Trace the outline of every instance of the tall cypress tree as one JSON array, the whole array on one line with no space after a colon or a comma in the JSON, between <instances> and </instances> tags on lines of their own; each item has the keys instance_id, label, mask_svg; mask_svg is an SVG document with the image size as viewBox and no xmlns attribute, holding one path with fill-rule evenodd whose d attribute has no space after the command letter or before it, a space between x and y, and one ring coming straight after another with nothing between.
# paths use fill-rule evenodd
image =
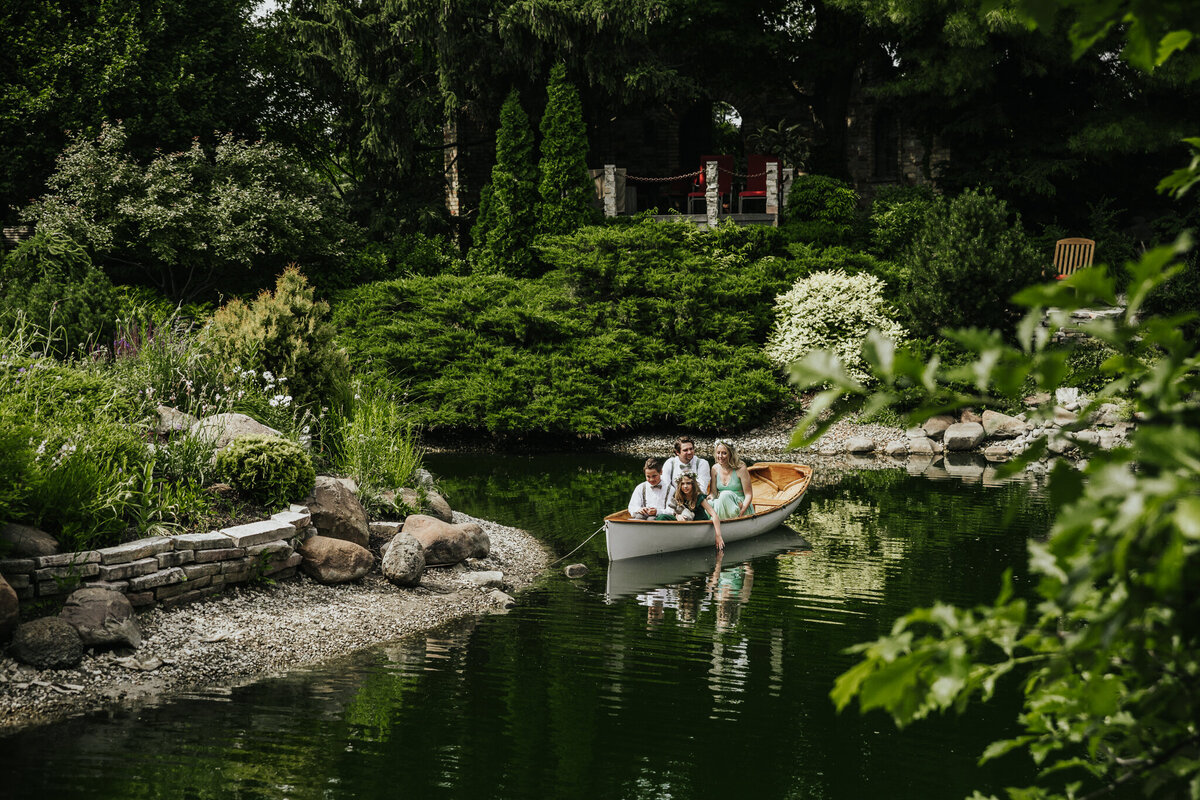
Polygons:
<instances>
[{"instance_id":1,"label":"tall cypress tree","mask_svg":"<svg viewBox=\"0 0 1200 800\"><path fill-rule=\"evenodd\" d=\"M534 274L535 262L531 246L535 234L537 198L533 135L529 119L521 105L517 91L513 89L503 105L496 144L496 158L491 175L491 183L484 189L479 219L472 231L474 243L474 262L477 269L517 276L530 276Z\"/></svg>"},{"instance_id":2,"label":"tall cypress tree","mask_svg":"<svg viewBox=\"0 0 1200 800\"><path fill-rule=\"evenodd\" d=\"M595 216L591 203L594 191L586 160L588 146L579 95L574 85L567 81L565 65L559 63L552 68L548 90L548 103L540 125L542 140L541 147L538 224L538 233L557 234L570 233L593 220Z\"/></svg>"}]
</instances>

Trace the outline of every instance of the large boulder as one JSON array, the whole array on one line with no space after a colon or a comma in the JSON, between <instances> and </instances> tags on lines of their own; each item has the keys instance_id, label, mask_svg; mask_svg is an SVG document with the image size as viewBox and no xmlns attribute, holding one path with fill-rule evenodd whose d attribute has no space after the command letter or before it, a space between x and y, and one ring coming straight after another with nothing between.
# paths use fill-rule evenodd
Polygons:
<instances>
[{"instance_id":1,"label":"large boulder","mask_svg":"<svg viewBox=\"0 0 1200 800\"><path fill-rule=\"evenodd\" d=\"M168 437L188 430L199 421L196 417L173 407L159 404L156 409L157 419L155 431L159 436Z\"/></svg>"},{"instance_id":2,"label":"large boulder","mask_svg":"<svg viewBox=\"0 0 1200 800\"><path fill-rule=\"evenodd\" d=\"M305 573L319 582L327 584L340 584L360 579L374 567L375 557L364 547L346 540L318 535L305 540L296 551L302 556L301 568Z\"/></svg>"},{"instance_id":3,"label":"large boulder","mask_svg":"<svg viewBox=\"0 0 1200 800\"><path fill-rule=\"evenodd\" d=\"M59 544L51 535L33 527L12 523L0 525L0 558L33 558L57 554L59 550Z\"/></svg>"},{"instance_id":4,"label":"large boulder","mask_svg":"<svg viewBox=\"0 0 1200 800\"><path fill-rule=\"evenodd\" d=\"M19 624L19 600L14 589L0 575L0 642L6 641Z\"/></svg>"},{"instance_id":5,"label":"large boulder","mask_svg":"<svg viewBox=\"0 0 1200 800\"><path fill-rule=\"evenodd\" d=\"M991 438L1006 439L1016 438L1024 434L1028 427L1027 423L1015 417L991 410L985 410L982 415L982 423L986 436Z\"/></svg>"},{"instance_id":6,"label":"large boulder","mask_svg":"<svg viewBox=\"0 0 1200 800\"><path fill-rule=\"evenodd\" d=\"M943 436L943 443L947 452L972 450L980 444L986 436L983 425L977 422L964 422L952 425L945 429Z\"/></svg>"},{"instance_id":7,"label":"large boulder","mask_svg":"<svg viewBox=\"0 0 1200 800\"><path fill-rule=\"evenodd\" d=\"M423 511L427 510L429 514L438 518L445 522L453 522L453 513L449 504L442 495L435 491L431 490L426 490L426 503Z\"/></svg>"},{"instance_id":8,"label":"large boulder","mask_svg":"<svg viewBox=\"0 0 1200 800\"><path fill-rule=\"evenodd\" d=\"M123 593L99 587L83 587L73 592L68 598L59 616L77 629L85 647L100 647L127 646L135 648L141 645L142 635L131 604Z\"/></svg>"},{"instance_id":9,"label":"large boulder","mask_svg":"<svg viewBox=\"0 0 1200 800\"><path fill-rule=\"evenodd\" d=\"M426 564L424 547L416 538L404 531L396 534L385 548L381 566L382 573L388 581L398 586L409 587L418 585Z\"/></svg>"},{"instance_id":10,"label":"large boulder","mask_svg":"<svg viewBox=\"0 0 1200 800\"><path fill-rule=\"evenodd\" d=\"M203 435L214 443L216 452L224 449L236 438L253 435L281 436L280 432L258 422L245 414L233 413L222 413L209 416L199 420L190 426L189 433L195 435Z\"/></svg>"},{"instance_id":11,"label":"large boulder","mask_svg":"<svg viewBox=\"0 0 1200 800\"><path fill-rule=\"evenodd\" d=\"M860 454L873 453L876 448L876 443L871 437L865 436L852 436L847 441L845 447L847 453Z\"/></svg>"},{"instance_id":12,"label":"large boulder","mask_svg":"<svg viewBox=\"0 0 1200 800\"><path fill-rule=\"evenodd\" d=\"M301 503L309 508L312 524L317 530L319 535L351 542L364 548L368 547L370 539L366 511L357 497L343 480L327 476L317 476L313 493Z\"/></svg>"},{"instance_id":13,"label":"large boulder","mask_svg":"<svg viewBox=\"0 0 1200 800\"><path fill-rule=\"evenodd\" d=\"M411 535L424 546L426 563L430 565L441 565L458 563L468 558L484 558L490 550L490 541L480 526L474 523L450 524L429 515L410 515L405 521L403 532Z\"/></svg>"},{"instance_id":14,"label":"large boulder","mask_svg":"<svg viewBox=\"0 0 1200 800\"><path fill-rule=\"evenodd\" d=\"M453 522L453 513L450 506L443 496L431 489L427 489L423 492L415 489L405 487L394 491L384 492L382 496L385 501L391 503L396 509L397 515L401 516L407 510L412 510L418 513L429 515L448 523Z\"/></svg>"},{"instance_id":15,"label":"large boulder","mask_svg":"<svg viewBox=\"0 0 1200 800\"><path fill-rule=\"evenodd\" d=\"M81 663L84 649L82 639L74 626L59 617L45 617L20 625L15 631L9 652L16 660L39 669L68 669L76 667Z\"/></svg>"},{"instance_id":16,"label":"large boulder","mask_svg":"<svg viewBox=\"0 0 1200 800\"><path fill-rule=\"evenodd\" d=\"M948 415L937 415L928 419L922 426L923 431L927 437L936 441L941 440L946 429L957 422L954 418Z\"/></svg>"}]
</instances>

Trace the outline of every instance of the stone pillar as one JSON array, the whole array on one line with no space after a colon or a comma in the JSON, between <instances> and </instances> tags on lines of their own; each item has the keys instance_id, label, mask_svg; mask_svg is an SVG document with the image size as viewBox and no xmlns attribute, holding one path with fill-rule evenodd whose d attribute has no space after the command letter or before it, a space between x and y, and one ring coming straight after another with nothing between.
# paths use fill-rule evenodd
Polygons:
<instances>
[{"instance_id":1,"label":"stone pillar","mask_svg":"<svg viewBox=\"0 0 1200 800\"><path fill-rule=\"evenodd\" d=\"M715 228L717 224L720 206L720 202L718 178L718 166L716 161L707 161L705 168L705 194L707 223L710 228Z\"/></svg>"},{"instance_id":2,"label":"stone pillar","mask_svg":"<svg viewBox=\"0 0 1200 800\"><path fill-rule=\"evenodd\" d=\"M615 217L617 213L616 182L616 168L614 164L604 164L604 171L603 197L604 209L604 215L607 217Z\"/></svg>"},{"instance_id":3,"label":"stone pillar","mask_svg":"<svg viewBox=\"0 0 1200 800\"><path fill-rule=\"evenodd\" d=\"M778 227L779 217L779 163L773 161L766 164L766 187L765 210L767 214L774 216L773 224Z\"/></svg>"}]
</instances>

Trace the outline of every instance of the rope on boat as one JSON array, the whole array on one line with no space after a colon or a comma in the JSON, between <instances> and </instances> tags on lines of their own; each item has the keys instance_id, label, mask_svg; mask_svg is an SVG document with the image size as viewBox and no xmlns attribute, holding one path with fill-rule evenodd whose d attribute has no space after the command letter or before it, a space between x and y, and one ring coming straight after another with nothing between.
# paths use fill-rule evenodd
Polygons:
<instances>
[{"instance_id":1,"label":"rope on boat","mask_svg":"<svg viewBox=\"0 0 1200 800\"><path fill-rule=\"evenodd\" d=\"M605 529L603 524L601 526L570 552L550 564L549 567L553 567L559 563L572 555L586 544L600 532Z\"/></svg>"}]
</instances>

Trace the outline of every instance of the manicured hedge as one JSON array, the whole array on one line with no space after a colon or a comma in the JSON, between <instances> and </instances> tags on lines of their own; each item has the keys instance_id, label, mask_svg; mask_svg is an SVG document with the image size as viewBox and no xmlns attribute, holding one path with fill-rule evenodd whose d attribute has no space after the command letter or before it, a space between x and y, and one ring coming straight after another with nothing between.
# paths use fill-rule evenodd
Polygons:
<instances>
[{"instance_id":1,"label":"manicured hedge","mask_svg":"<svg viewBox=\"0 0 1200 800\"><path fill-rule=\"evenodd\" d=\"M335 326L356 367L407 401L415 422L435 432L482 432L514 436L546 434L584 437L664 423L712 430L752 423L768 417L786 397L785 387L760 350L770 325L773 298L792 283L790 262L768 255L778 246L773 231L726 228L704 235L690 225L649 223L585 228L575 235L543 239L539 251L552 271L537 280L492 275L419 277L369 284L341 295L335 305Z\"/></svg>"}]
</instances>

